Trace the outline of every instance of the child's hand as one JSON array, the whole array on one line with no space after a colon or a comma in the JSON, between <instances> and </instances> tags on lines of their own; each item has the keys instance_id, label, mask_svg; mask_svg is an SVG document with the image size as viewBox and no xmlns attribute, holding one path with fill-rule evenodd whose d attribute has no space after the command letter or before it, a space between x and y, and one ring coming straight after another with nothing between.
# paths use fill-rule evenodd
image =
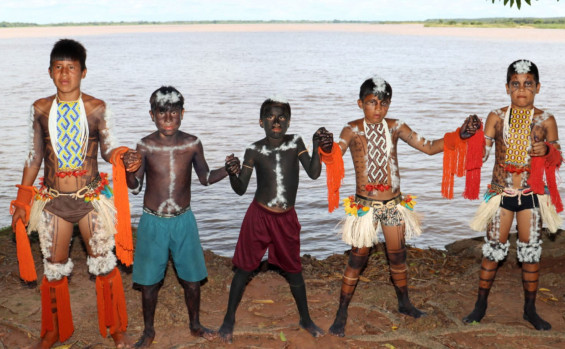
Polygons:
<instances>
[{"instance_id":1,"label":"child's hand","mask_svg":"<svg viewBox=\"0 0 565 349\"><path fill-rule=\"evenodd\" d=\"M333 134L325 129L324 127L320 127L313 136L313 141L314 145L318 145L325 153L329 153L332 151L333 141Z\"/></svg>"},{"instance_id":2,"label":"child's hand","mask_svg":"<svg viewBox=\"0 0 565 349\"><path fill-rule=\"evenodd\" d=\"M232 154L231 154L225 158L225 168L229 176L235 175L238 175L241 171L241 169L240 160Z\"/></svg>"},{"instance_id":3,"label":"child's hand","mask_svg":"<svg viewBox=\"0 0 565 349\"><path fill-rule=\"evenodd\" d=\"M136 151L131 149L129 149L126 153L122 154L121 157L125 167L127 173L128 172L135 172L138 170L142 163L141 155Z\"/></svg>"},{"instance_id":4,"label":"child's hand","mask_svg":"<svg viewBox=\"0 0 565 349\"><path fill-rule=\"evenodd\" d=\"M545 143L545 142L539 140L537 136L534 136L532 142L530 153L529 155L532 156L546 156L549 151L548 147Z\"/></svg>"},{"instance_id":5,"label":"child's hand","mask_svg":"<svg viewBox=\"0 0 565 349\"><path fill-rule=\"evenodd\" d=\"M465 139L469 138L475 134L477 130L479 130L481 125L481 121L477 115L473 114L466 118L463 124L460 129L460 138Z\"/></svg>"}]
</instances>

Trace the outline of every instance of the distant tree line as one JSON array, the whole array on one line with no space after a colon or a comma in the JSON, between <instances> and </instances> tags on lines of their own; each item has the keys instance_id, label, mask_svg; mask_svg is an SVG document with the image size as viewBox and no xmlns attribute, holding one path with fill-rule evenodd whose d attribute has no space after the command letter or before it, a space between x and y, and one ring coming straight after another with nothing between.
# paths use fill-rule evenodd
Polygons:
<instances>
[{"instance_id":1,"label":"distant tree line","mask_svg":"<svg viewBox=\"0 0 565 349\"><path fill-rule=\"evenodd\" d=\"M474 27L519 27L526 26L547 29L565 29L565 17L558 17L554 18L494 18L472 19L435 19L424 21L424 26L451 26Z\"/></svg>"}]
</instances>

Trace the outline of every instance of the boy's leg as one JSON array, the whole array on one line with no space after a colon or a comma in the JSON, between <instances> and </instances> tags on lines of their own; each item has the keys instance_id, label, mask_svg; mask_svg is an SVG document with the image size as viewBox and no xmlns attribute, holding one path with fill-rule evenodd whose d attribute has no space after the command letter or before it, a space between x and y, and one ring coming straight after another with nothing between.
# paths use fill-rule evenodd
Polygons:
<instances>
[{"instance_id":1,"label":"boy's leg","mask_svg":"<svg viewBox=\"0 0 565 349\"><path fill-rule=\"evenodd\" d=\"M353 247L350 253L349 260L343 275L339 306L334 322L329 329L329 332L334 335L342 337L345 335L345 327L348 315L348 307L353 296L359 277L361 271L366 264L369 256L370 248L366 247L359 248Z\"/></svg>"},{"instance_id":2,"label":"boy's leg","mask_svg":"<svg viewBox=\"0 0 565 349\"><path fill-rule=\"evenodd\" d=\"M530 210L524 210L517 213L518 229L519 238L517 245L518 260L522 263L522 279L525 301L523 318L528 321L538 330L551 330L551 325L537 314L535 303L539 281L539 274L540 266L539 262L541 255L540 237L541 227L541 219L538 207Z\"/></svg>"},{"instance_id":3,"label":"boy's leg","mask_svg":"<svg viewBox=\"0 0 565 349\"><path fill-rule=\"evenodd\" d=\"M47 211L43 211L41 220L38 230L42 252L45 260L44 265L44 277L41 284L42 312L41 340L34 347L39 348L50 348L58 341L63 342L71 336L74 330L71 311L67 277L72 272L73 264L69 257L69 246L72 236L73 225L61 218Z\"/></svg>"},{"instance_id":4,"label":"boy's leg","mask_svg":"<svg viewBox=\"0 0 565 349\"><path fill-rule=\"evenodd\" d=\"M289 283L290 289L296 303L299 313L300 319L299 323L301 327L307 331L314 337L318 337L324 335L324 331L319 328L311 319L309 313L307 301L306 289L303 277L301 272L296 273L285 273L285 277Z\"/></svg>"},{"instance_id":5,"label":"boy's leg","mask_svg":"<svg viewBox=\"0 0 565 349\"><path fill-rule=\"evenodd\" d=\"M383 231L385 239L387 256L388 257L390 274L398 300L398 309L400 313L418 318L426 314L425 313L417 309L411 302L408 295L407 276L407 267L406 263L407 253L404 237L405 230L405 225L390 226L383 225Z\"/></svg>"},{"instance_id":6,"label":"boy's leg","mask_svg":"<svg viewBox=\"0 0 565 349\"><path fill-rule=\"evenodd\" d=\"M184 295L189 317L190 325L189 325L192 336L199 336L209 340L213 339L217 336L215 332L201 325L199 320L200 300L201 299L200 292L200 282L190 282L180 279L179 280L184 290Z\"/></svg>"},{"instance_id":7,"label":"boy's leg","mask_svg":"<svg viewBox=\"0 0 565 349\"><path fill-rule=\"evenodd\" d=\"M510 228L514 218L514 212L501 208L499 208L492 221L487 228L488 241L486 241L482 248L483 256L479 278L479 285L478 294L474 309L472 312L463 318L463 322L469 324L475 322L480 322L486 313L488 297L498 269L499 262L505 259L508 252L509 242L507 241Z\"/></svg>"},{"instance_id":8,"label":"boy's leg","mask_svg":"<svg viewBox=\"0 0 565 349\"><path fill-rule=\"evenodd\" d=\"M142 348L149 347L152 343L155 337L154 320L159 291L162 285L162 281L152 285L137 285L141 289L142 297L142 306L144 325L144 329L141 337L135 344L135 348Z\"/></svg>"},{"instance_id":9,"label":"boy's leg","mask_svg":"<svg viewBox=\"0 0 565 349\"><path fill-rule=\"evenodd\" d=\"M469 314L463 318L463 322L466 323L480 322L486 313L488 296L497 272L499 261L493 261L483 257L480 269L478 294L474 310Z\"/></svg>"},{"instance_id":10,"label":"boy's leg","mask_svg":"<svg viewBox=\"0 0 565 349\"><path fill-rule=\"evenodd\" d=\"M103 217L95 211L91 211L79 221L78 225L89 255L87 259L88 268L90 273L96 276L96 288L99 323L99 329L102 336L106 337L108 329L117 347L121 348L129 345L129 340L125 334L128 320L122 279L119 271L116 266L117 260L113 252L114 243L113 236L107 236Z\"/></svg>"},{"instance_id":11,"label":"boy's leg","mask_svg":"<svg viewBox=\"0 0 565 349\"><path fill-rule=\"evenodd\" d=\"M227 343L232 343L233 339L233 330L235 322L235 314L238 306L241 300L247 284L252 273L252 272L237 268L231 284L227 309L223 323L218 332L219 335L222 340Z\"/></svg>"}]
</instances>

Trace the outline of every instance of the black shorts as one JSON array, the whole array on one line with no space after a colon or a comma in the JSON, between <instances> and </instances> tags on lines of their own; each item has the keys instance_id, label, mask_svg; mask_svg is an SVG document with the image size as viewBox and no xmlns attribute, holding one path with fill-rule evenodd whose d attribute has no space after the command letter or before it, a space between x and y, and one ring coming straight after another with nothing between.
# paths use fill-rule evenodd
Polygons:
<instances>
[{"instance_id":1,"label":"black shorts","mask_svg":"<svg viewBox=\"0 0 565 349\"><path fill-rule=\"evenodd\" d=\"M539 203L538 198L536 194L530 194L532 195L510 196L503 196L501 202L500 207L508 210L513 212L517 212L528 209L531 209L535 207L539 207Z\"/></svg>"}]
</instances>

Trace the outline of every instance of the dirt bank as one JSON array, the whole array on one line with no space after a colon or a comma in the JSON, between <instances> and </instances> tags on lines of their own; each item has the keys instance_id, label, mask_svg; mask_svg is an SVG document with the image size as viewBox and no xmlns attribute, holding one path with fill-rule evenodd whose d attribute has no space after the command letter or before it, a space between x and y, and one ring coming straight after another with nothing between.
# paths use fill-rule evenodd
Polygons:
<instances>
[{"instance_id":1,"label":"dirt bank","mask_svg":"<svg viewBox=\"0 0 565 349\"><path fill-rule=\"evenodd\" d=\"M315 339L298 327L298 315L286 281L276 272L265 267L249 284L237 314L233 348L523 348L556 348L565 346L565 234L561 231L551 239L544 237L541 278L537 304L539 314L553 325L553 330L545 332L537 331L521 317L523 297L520 267L516 261L515 250L511 250L508 259L499 270L491 294L487 315L480 324L466 326L460 321L473 307L476 295L480 256L481 239L463 240L450 245L446 251L411 248L409 254L410 292L413 303L429 315L418 320L398 314L394 291L389 279L388 269L382 244L374 249L352 302L345 339L329 335ZM10 231L3 231L0 235L0 348L19 348L28 346L37 340L40 330L40 295L38 287L29 287L21 282L18 276L15 244ZM112 341L101 337L98 332L94 279L87 273L85 256L80 239L74 239L71 254L75 267L69 284L75 327L74 335L64 344L66 348L112 348ZM213 348L230 347L217 340L210 342L191 336L188 330L188 321L181 288L170 265L157 307L155 348ZM320 260L304 255L303 264L311 315L315 322L325 330L331 325L338 304L341 275L348 256L344 253ZM221 323L226 307L232 272L230 259L205 251L209 276L202 288L201 320L204 325L217 329ZM131 289L131 272L122 270L129 316L128 331L135 340L140 336L143 326L139 291ZM38 274L43 273L37 240L31 242Z\"/></svg>"}]
</instances>

